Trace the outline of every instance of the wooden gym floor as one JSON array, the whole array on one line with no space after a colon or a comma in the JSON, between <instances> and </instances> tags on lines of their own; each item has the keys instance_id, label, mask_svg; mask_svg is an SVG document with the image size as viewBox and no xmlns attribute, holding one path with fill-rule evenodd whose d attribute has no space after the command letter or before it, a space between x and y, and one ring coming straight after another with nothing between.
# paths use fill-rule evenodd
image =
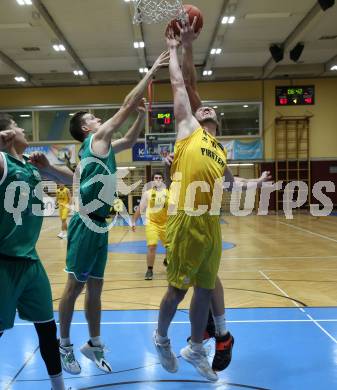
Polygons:
<instances>
[{"instance_id":1,"label":"wooden gym floor","mask_svg":"<svg viewBox=\"0 0 337 390\"><path fill-rule=\"evenodd\" d=\"M318 218L303 214L295 215L293 220L288 220L283 216L254 216L244 217L225 216L222 226L223 241L234 244L234 248L223 251L219 275L224 285L226 306L230 308L274 307L293 307L297 304L307 306L337 306L337 216ZM157 309L166 288L165 268L162 264L164 254L158 254L154 270L155 276L153 281L143 281L146 268L146 254L132 253L110 253L106 269L103 296L103 310ZM62 293L67 276L63 271L66 253L66 241L56 238L60 223L57 217L45 218L42 232L38 244L38 250L51 282L54 301L54 309L58 311L58 301ZM116 226L110 231L109 242L131 247L135 241L145 240L145 228L140 225L134 233L126 226ZM188 308L190 300L190 292L179 307ZM83 310L83 295L76 304L76 309Z\"/></svg>"}]
</instances>

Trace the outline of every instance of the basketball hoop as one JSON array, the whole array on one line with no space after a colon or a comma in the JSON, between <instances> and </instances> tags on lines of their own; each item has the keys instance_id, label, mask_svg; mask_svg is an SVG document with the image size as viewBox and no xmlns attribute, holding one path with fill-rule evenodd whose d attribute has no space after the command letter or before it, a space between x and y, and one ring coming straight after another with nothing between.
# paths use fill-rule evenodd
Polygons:
<instances>
[{"instance_id":1,"label":"basketball hoop","mask_svg":"<svg viewBox=\"0 0 337 390\"><path fill-rule=\"evenodd\" d=\"M182 3L182 0L133 0L135 10L133 22L134 24L145 23L149 24L154 23L159 23L182 17L184 10Z\"/></svg>"}]
</instances>

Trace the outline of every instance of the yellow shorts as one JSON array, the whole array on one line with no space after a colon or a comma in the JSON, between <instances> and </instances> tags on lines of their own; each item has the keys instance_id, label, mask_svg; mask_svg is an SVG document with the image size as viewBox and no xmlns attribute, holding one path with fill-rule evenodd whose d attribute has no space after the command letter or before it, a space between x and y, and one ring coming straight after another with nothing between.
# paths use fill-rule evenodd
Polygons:
<instances>
[{"instance_id":1,"label":"yellow shorts","mask_svg":"<svg viewBox=\"0 0 337 390\"><path fill-rule=\"evenodd\" d=\"M155 224L150 222L148 222L145 228L146 238L147 244L148 246L153 245L157 245L160 238L164 247L166 243L166 224L162 225Z\"/></svg>"},{"instance_id":2,"label":"yellow shorts","mask_svg":"<svg viewBox=\"0 0 337 390\"><path fill-rule=\"evenodd\" d=\"M166 238L168 267L167 268L167 277L169 284L179 289L187 289L192 286L208 289L214 289L222 252L222 240L219 216L213 216L206 214L199 216L188 216L183 212L179 212L175 215L170 216L168 220Z\"/></svg>"},{"instance_id":3,"label":"yellow shorts","mask_svg":"<svg viewBox=\"0 0 337 390\"><path fill-rule=\"evenodd\" d=\"M59 213L61 220L66 220L68 218L69 212L69 208L67 206L63 205L59 205Z\"/></svg>"}]
</instances>

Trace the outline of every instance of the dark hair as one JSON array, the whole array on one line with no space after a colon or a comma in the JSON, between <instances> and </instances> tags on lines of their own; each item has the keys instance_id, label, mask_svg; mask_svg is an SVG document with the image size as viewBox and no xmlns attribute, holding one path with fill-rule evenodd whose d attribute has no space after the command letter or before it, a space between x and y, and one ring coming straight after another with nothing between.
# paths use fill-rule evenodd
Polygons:
<instances>
[{"instance_id":1,"label":"dark hair","mask_svg":"<svg viewBox=\"0 0 337 390\"><path fill-rule=\"evenodd\" d=\"M159 175L164 179L164 177L162 173L158 171L157 171L153 173L152 172L151 180L153 181L154 180L154 176Z\"/></svg>"},{"instance_id":2,"label":"dark hair","mask_svg":"<svg viewBox=\"0 0 337 390\"><path fill-rule=\"evenodd\" d=\"M83 142L85 138L82 128L83 122L84 124L83 116L89 112L84 111L80 111L75 113L72 117L70 121L70 126L69 130L73 138L78 141Z\"/></svg>"},{"instance_id":3,"label":"dark hair","mask_svg":"<svg viewBox=\"0 0 337 390\"><path fill-rule=\"evenodd\" d=\"M7 130L8 130L13 120L12 116L6 113L0 113L0 131Z\"/></svg>"}]
</instances>

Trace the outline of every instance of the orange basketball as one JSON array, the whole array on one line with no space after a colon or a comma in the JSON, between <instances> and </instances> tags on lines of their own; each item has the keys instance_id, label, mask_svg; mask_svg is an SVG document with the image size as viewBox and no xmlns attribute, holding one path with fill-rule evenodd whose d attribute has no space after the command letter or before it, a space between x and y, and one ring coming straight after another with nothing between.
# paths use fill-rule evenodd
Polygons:
<instances>
[{"instance_id":1,"label":"orange basketball","mask_svg":"<svg viewBox=\"0 0 337 390\"><path fill-rule=\"evenodd\" d=\"M197 32L202 29L203 25L203 17L201 12L196 6L188 4L184 4L184 9L187 13L189 17L189 21L191 25L192 24L195 16L197 18L195 26L195 32ZM179 19L175 19L170 21L166 29L167 34L167 30L171 27L173 30L175 35L180 35L180 32L176 24L178 22L179 24Z\"/></svg>"}]
</instances>

